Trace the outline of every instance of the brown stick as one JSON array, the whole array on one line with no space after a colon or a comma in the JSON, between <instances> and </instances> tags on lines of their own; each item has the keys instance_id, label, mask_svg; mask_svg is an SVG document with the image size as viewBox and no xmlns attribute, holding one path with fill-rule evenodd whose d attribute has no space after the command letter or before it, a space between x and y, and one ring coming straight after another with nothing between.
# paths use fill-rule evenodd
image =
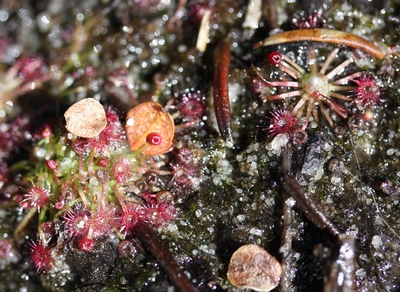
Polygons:
<instances>
[{"instance_id":1,"label":"brown stick","mask_svg":"<svg viewBox=\"0 0 400 292\"><path fill-rule=\"evenodd\" d=\"M337 228L325 215L315 202L310 199L308 195L296 180L288 174L284 172L281 178L281 182L284 190L287 194L296 200L296 202L301 210L310 220L313 223L320 229L326 229L331 235L337 239L340 239L341 232Z\"/></svg>"},{"instance_id":2,"label":"brown stick","mask_svg":"<svg viewBox=\"0 0 400 292\"><path fill-rule=\"evenodd\" d=\"M162 242L154 231L151 226L144 222L139 222L135 228L135 232L139 237L142 240L144 248L152 254L156 259L165 272L168 276L170 280L179 291L184 292L198 292L198 290L191 281L186 275L179 267L177 263L168 249L164 246Z\"/></svg>"}]
</instances>

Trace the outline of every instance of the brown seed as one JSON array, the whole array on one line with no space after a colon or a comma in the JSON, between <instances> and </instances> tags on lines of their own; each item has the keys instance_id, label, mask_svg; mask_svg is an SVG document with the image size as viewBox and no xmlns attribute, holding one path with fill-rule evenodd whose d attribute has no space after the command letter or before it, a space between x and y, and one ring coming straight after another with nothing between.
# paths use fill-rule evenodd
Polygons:
<instances>
[{"instance_id":1,"label":"brown seed","mask_svg":"<svg viewBox=\"0 0 400 292\"><path fill-rule=\"evenodd\" d=\"M159 155L167 152L171 145L174 136L175 128L173 119L170 114L164 111L162 106L158 103L153 101L140 104L129 111L126 120L126 132L131 151L134 151L148 144L148 147L141 153L148 155ZM148 135L152 135L157 134L160 139L159 143L151 144L147 142Z\"/></svg>"},{"instance_id":2,"label":"brown seed","mask_svg":"<svg viewBox=\"0 0 400 292\"><path fill-rule=\"evenodd\" d=\"M257 245L250 244L242 246L237 250L233 254L230 261L227 274L227 277L231 284L237 287L252 289L258 291L270 291L278 285L282 271L280 263L272 256L268 252Z\"/></svg>"},{"instance_id":3,"label":"brown seed","mask_svg":"<svg viewBox=\"0 0 400 292\"><path fill-rule=\"evenodd\" d=\"M66 120L66 127L68 131L75 135L85 138L92 138L96 136L102 132L106 126L107 122L106 113L104 107L100 103L100 102L92 98L86 98L82 100L75 103L65 112L64 116Z\"/></svg>"}]
</instances>

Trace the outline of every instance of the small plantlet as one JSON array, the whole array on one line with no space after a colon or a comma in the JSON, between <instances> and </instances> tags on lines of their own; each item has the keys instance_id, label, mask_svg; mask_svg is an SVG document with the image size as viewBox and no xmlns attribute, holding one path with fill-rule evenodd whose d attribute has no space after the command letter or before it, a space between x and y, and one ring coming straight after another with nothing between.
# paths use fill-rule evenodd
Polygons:
<instances>
[{"instance_id":1,"label":"small plantlet","mask_svg":"<svg viewBox=\"0 0 400 292\"><path fill-rule=\"evenodd\" d=\"M183 121L192 122L193 122L197 121L203 117L206 111L206 108L205 103L203 99L203 95L199 92L195 92L197 93L187 93L183 95L179 104L180 113L183 119Z\"/></svg>"},{"instance_id":2,"label":"small plantlet","mask_svg":"<svg viewBox=\"0 0 400 292\"><path fill-rule=\"evenodd\" d=\"M118 157L112 166L112 174L114 179L119 183L123 183L127 181L132 174L131 164L128 158L122 157Z\"/></svg>"},{"instance_id":3,"label":"small plantlet","mask_svg":"<svg viewBox=\"0 0 400 292\"><path fill-rule=\"evenodd\" d=\"M24 196L24 200L20 203L24 209L29 209L36 208L39 210L47 204L50 200L50 193L45 189L41 187L33 185Z\"/></svg>"},{"instance_id":4,"label":"small plantlet","mask_svg":"<svg viewBox=\"0 0 400 292\"><path fill-rule=\"evenodd\" d=\"M89 231L90 227L91 216L89 211L85 209L80 209L75 211L72 211L68 212L64 217L65 222L66 230L70 237L74 238L77 237L77 238L81 238L87 235Z\"/></svg>"},{"instance_id":5,"label":"small plantlet","mask_svg":"<svg viewBox=\"0 0 400 292\"><path fill-rule=\"evenodd\" d=\"M271 137L273 137L279 134L283 134L290 135L293 133L297 126L298 121L295 115L294 115L290 112L284 109L279 109L271 113L272 117L268 120L270 120L270 126L266 129Z\"/></svg>"},{"instance_id":6,"label":"small plantlet","mask_svg":"<svg viewBox=\"0 0 400 292\"><path fill-rule=\"evenodd\" d=\"M50 249L45 246L40 240L38 243L31 243L30 245L30 249L31 259L36 268L38 272L46 272L50 271L53 263L53 260L50 253Z\"/></svg>"},{"instance_id":7,"label":"small plantlet","mask_svg":"<svg viewBox=\"0 0 400 292\"><path fill-rule=\"evenodd\" d=\"M363 106L374 107L376 103L381 103L382 99L380 98L381 94L381 90L376 81L372 76L363 75L356 79L352 80L359 86L354 90L356 95L355 102Z\"/></svg>"},{"instance_id":8,"label":"small plantlet","mask_svg":"<svg viewBox=\"0 0 400 292\"><path fill-rule=\"evenodd\" d=\"M118 218L118 220L120 224L120 232L122 232L126 234L131 233L134 229L137 223L141 220L140 216L140 212L137 208L131 207L126 207L128 208L124 208L122 215Z\"/></svg>"},{"instance_id":9,"label":"small plantlet","mask_svg":"<svg viewBox=\"0 0 400 292\"><path fill-rule=\"evenodd\" d=\"M181 148L175 156L175 160L170 163L170 166L172 170L173 177L171 183L180 190L189 187L193 187L194 183L193 178L198 177L200 170L200 166L197 161L194 154L191 149L187 148Z\"/></svg>"}]
</instances>

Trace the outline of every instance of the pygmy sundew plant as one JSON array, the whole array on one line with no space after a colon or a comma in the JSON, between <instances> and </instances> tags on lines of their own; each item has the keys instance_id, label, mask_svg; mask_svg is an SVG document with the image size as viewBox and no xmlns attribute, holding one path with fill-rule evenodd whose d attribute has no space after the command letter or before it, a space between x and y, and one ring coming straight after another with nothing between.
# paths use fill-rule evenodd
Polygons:
<instances>
[{"instance_id":1,"label":"pygmy sundew plant","mask_svg":"<svg viewBox=\"0 0 400 292\"><path fill-rule=\"evenodd\" d=\"M47 205L50 199L50 195L48 191L45 189L38 186L33 185L24 196L24 200L21 202L21 206L25 209L29 209L36 208L39 210Z\"/></svg>"},{"instance_id":2,"label":"pygmy sundew plant","mask_svg":"<svg viewBox=\"0 0 400 292\"><path fill-rule=\"evenodd\" d=\"M352 80L357 84L357 88L355 90L355 102L360 105L364 107L369 107L373 108L376 103L382 103L383 101L381 97L382 90L377 81L373 76L367 74L363 74L358 78Z\"/></svg>"},{"instance_id":3,"label":"pygmy sundew plant","mask_svg":"<svg viewBox=\"0 0 400 292\"><path fill-rule=\"evenodd\" d=\"M203 95L199 92L196 92L192 93L184 93L179 102L179 107L180 113L184 121L191 122L198 122L205 115L206 109L205 103L203 99Z\"/></svg>"},{"instance_id":4,"label":"pygmy sundew plant","mask_svg":"<svg viewBox=\"0 0 400 292\"><path fill-rule=\"evenodd\" d=\"M282 81L267 80L261 73L259 69L255 69L259 81L253 81L255 88L262 93L262 98L269 101L274 100L286 100L292 114L299 119L305 116L305 120L302 125L302 130L306 129L310 121L311 114L318 124L319 120L318 108L331 127L335 123L331 116L334 113L342 118L346 118L353 113L347 104L352 102L364 106L374 107L375 103L381 101L379 87L376 81L362 72L357 72L347 76L339 78L335 78L353 61L350 57L335 67L330 69L331 64L338 53L339 49L335 49L327 56L325 61L318 70L315 53L311 47L308 52L309 71L301 67L284 54L273 52L268 56L268 61L273 65L278 67L287 76L293 80L287 80L284 76ZM267 94L263 87L289 88L287 92L272 94ZM274 123L277 117L282 116L282 112L277 112L273 114L272 125L272 129L278 129Z\"/></svg>"},{"instance_id":5,"label":"pygmy sundew plant","mask_svg":"<svg viewBox=\"0 0 400 292\"><path fill-rule=\"evenodd\" d=\"M270 126L265 130L268 130L269 134L271 137L275 136L279 134L285 134L290 135L293 133L297 126L298 121L295 115L290 112L284 109L279 109L271 113L271 118L269 119L270 123Z\"/></svg>"},{"instance_id":6,"label":"pygmy sundew plant","mask_svg":"<svg viewBox=\"0 0 400 292\"><path fill-rule=\"evenodd\" d=\"M61 253L66 242L72 242L72 248L86 252L94 251L98 240L117 238L123 240L134 231L138 222L143 222L160 227L176 217L177 212L171 201L166 201L159 199L151 188L142 190L134 186L144 173L152 168L151 158L138 152L131 152L126 138L124 129L115 110L109 107L106 111L107 126L98 135L88 138L78 137L70 133L60 137L53 134L39 141L38 146L45 151L36 157L41 163L41 175L36 177L32 176L33 185L29 188L20 203L23 208L28 211L27 218L31 218L34 212L39 212L39 229L38 236L40 240L36 243L31 244L32 261L39 272L50 272L53 267L53 260L50 250L56 250ZM54 223L58 224L57 232L50 233L45 226ZM17 236L25 226L27 220L23 220L16 232ZM148 143L157 146L157 136ZM58 238L57 244L49 244Z\"/></svg>"},{"instance_id":7,"label":"pygmy sundew plant","mask_svg":"<svg viewBox=\"0 0 400 292\"><path fill-rule=\"evenodd\" d=\"M46 244L41 241L38 241L40 242L30 244L31 249L30 254L31 252L31 258L38 272L47 272L52 268L52 264L54 260L51 255L50 250L46 245Z\"/></svg>"}]
</instances>

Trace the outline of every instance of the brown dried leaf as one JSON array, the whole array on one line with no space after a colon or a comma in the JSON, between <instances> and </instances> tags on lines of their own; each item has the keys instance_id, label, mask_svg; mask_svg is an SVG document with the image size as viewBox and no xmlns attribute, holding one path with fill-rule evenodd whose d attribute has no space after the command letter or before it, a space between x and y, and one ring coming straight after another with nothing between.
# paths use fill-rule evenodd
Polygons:
<instances>
[{"instance_id":1,"label":"brown dried leaf","mask_svg":"<svg viewBox=\"0 0 400 292\"><path fill-rule=\"evenodd\" d=\"M107 121L106 114L104 107L100 103L100 102L92 98L86 98L77 102L70 107L68 109L65 113L64 116L66 120L66 127L68 131L75 135L85 138L92 138L96 136L102 132L107 125Z\"/></svg>"},{"instance_id":2,"label":"brown dried leaf","mask_svg":"<svg viewBox=\"0 0 400 292\"><path fill-rule=\"evenodd\" d=\"M237 250L234 253L231 258L228 268L227 277L231 284L237 287L244 288L249 288L258 291L270 291L278 285L282 271L280 263L272 256L268 252L257 245L250 244L242 246Z\"/></svg>"},{"instance_id":3,"label":"brown dried leaf","mask_svg":"<svg viewBox=\"0 0 400 292\"><path fill-rule=\"evenodd\" d=\"M173 119L169 113L165 112L160 104L156 102L145 102L133 108L128 112L126 120L126 133L130 148L133 151L137 150L147 144L146 137L152 133L157 133L161 138L161 143L157 145L150 145L141 153L148 155L159 155L167 152L171 145L174 136L175 128Z\"/></svg>"}]
</instances>

